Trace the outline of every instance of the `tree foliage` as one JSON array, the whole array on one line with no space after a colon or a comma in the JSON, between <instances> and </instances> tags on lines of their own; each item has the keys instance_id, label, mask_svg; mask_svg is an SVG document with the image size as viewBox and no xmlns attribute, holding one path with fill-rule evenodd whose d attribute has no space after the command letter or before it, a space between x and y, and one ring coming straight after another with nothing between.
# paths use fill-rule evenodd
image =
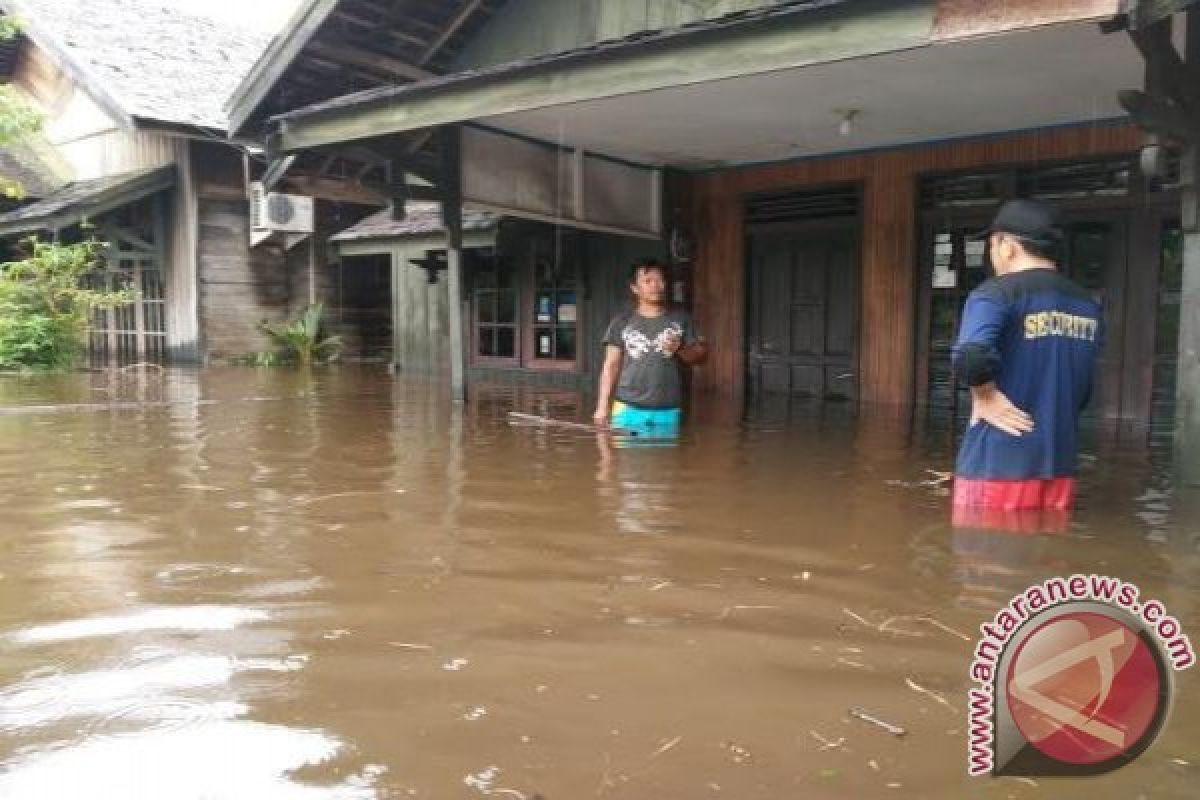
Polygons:
<instances>
[{"instance_id":1,"label":"tree foliage","mask_svg":"<svg viewBox=\"0 0 1200 800\"><path fill-rule=\"evenodd\" d=\"M11 85L1 85L0 90L0 147L9 146L23 138L38 132L41 128L43 120L41 113L32 105ZM24 189L19 182L11 176L0 174L0 194L11 199L21 199L24 195ZM0 20L0 41L5 41L13 38L20 33L19 21L4 15Z\"/></svg>"}]
</instances>

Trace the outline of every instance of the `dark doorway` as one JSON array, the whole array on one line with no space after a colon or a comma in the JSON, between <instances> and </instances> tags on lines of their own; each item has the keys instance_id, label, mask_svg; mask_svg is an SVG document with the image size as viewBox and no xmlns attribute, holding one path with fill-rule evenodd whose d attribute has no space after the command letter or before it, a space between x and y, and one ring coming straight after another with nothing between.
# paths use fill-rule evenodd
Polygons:
<instances>
[{"instance_id":1,"label":"dark doorway","mask_svg":"<svg viewBox=\"0 0 1200 800\"><path fill-rule=\"evenodd\" d=\"M859 244L856 190L852 188L829 193L802 195L809 202L790 201L791 218L762 220L761 208L752 201L748 214L748 316L747 347L748 388L754 396L774 395L819 401L855 401L858 393L858 366ZM779 208L779 198L771 198L772 208Z\"/></svg>"},{"instance_id":2,"label":"dark doorway","mask_svg":"<svg viewBox=\"0 0 1200 800\"><path fill-rule=\"evenodd\" d=\"M386 361L390 359L392 347L392 318L391 257L387 254L346 256L339 263L336 307L326 309L329 328L343 338L343 357L351 360Z\"/></svg>"}]
</instances>

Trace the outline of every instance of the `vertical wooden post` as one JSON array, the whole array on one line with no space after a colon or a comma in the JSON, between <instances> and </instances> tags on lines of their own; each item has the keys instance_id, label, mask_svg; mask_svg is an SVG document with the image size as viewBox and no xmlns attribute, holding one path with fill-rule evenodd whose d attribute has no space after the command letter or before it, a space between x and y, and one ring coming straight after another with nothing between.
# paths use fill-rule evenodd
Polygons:
<instances>
[{"instance_id":1,"label":"vertical wooden post","mask_svg":"<svg viewBox=\"0 0 1200 800\"><path fill-rule=\"evenodd\" d=\"M321 302L324 306L326 324L331 325L334 321L335 309L340 323L342 311L340 273L334 288L335 296L323 295L320 289L321 274L329 264L330 249L321 224L323 217L320 199L314 199L314 229L308 237L305 262L306 280L306 305L311 306ZM283 259L287 260L287 249L283 253ZM333 303L333 298L339 302Z\"/></svg>"},{"instance_id":2,"label":"vertical wooden post","mask_svg":"<svg viewBox=\"0 0 1200 800\"><path fill-rule=\"evenodd\" d=\"M1193 130L1186 145L1183 160L1182 224L1184 241L1178 353L1175 454L1178 478L1185 485L1200 486L1200 184L1200 130ZM1192 9L1186 13L1186 71L1190 80L1200 74L1200 10Z\"/></svg>"},{"instance_id":3,"label":"vertical wooden post","mask_svg":"<svg viewBox=\"0 0 1200 800\"><path fill-rule=\"evenodd\" d=\"M438 142L441 159L442 216L447 238L447 276L451 395L454 403L464 403L466 398L466 360L464 326L465 319L463 290L462 229L461 150L461 130L456 126L446 126L438 132Z\"/></svg>"}]
</instances>

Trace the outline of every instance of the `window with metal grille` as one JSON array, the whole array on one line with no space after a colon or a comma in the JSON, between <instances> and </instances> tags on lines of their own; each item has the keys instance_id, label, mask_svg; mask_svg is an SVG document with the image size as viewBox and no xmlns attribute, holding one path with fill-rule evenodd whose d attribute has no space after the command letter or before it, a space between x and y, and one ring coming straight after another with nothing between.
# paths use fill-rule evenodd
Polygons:
<instances>
[{"instance_id":1,"label":"window with metal grille","mask_svg":"<svg viewBox=\"0 0 1200 800\"><path fill-rule=\"evenodd\" d=\"M166 357L166 308L162 236L163 212L160 198L150 198L121 209L96 224L96 236L106 243L99 268L85 280L90 287L109 290L134 289L138 298L128 305L93 310L88 333L88 357L93 366L141 362L162 363Z\"/></svg>"},{"instance_id":2,"label":"window with metal grille","mask_svg":"<svg viewBox=\"0 0 1200 800\"><path fill-rule=\"evenodd\" d=\"M943 209L985 207L998 204L1006 197L1007 176L1003 173L986 173L934 176L922 180L920 188L920 201L922 209Z\"/></svg>"},{"instance_id":3,"label":"window with metal grille","mask_svg":"<svg viewBox=\"0 0 1200 800\"><path fill-rule=\"evenodd\" d=\"M746 209L746 220L748 224L762 224L845 218L857 215L859 206L857 187L850 186L829 190L793 192L784 194L758 195L748 198Z\"/></svg>"},{"instance_id":4,"label":"window with metal grille","mask_svg":"<svg viewBox=\"0 0 1200 800\"><path fill-rule=\"evenodd\" d=\"M1128 194L1133 167L1132 161L1127 158L1037 168L1019 171L1017 178L1017 192L1018 196L1052 200L1105 196L1120 196Z\"/></svg>"}]
</instances>

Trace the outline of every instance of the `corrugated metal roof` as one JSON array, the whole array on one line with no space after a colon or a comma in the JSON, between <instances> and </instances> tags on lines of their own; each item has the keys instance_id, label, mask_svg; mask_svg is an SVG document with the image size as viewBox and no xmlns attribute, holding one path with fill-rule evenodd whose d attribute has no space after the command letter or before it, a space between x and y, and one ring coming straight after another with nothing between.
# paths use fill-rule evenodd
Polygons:
<instances>
[{"instance_id":1,"label":"corrugated metal roof","mask_svg":"<svg viewBox=\"0 0 1200 800\"><path fill-rule=\"evenodd\" d=\"M440 208L437 204L425 203L408 203L405 220L394 220L391 209L385 209L365 218L356 224L330 238L335 242L346 242L372 239L426 236L444 232ZM463 232L482 232L494 229L500 220L500 216L491 212L463 209Z\"/></svg>"}]
</instances>

